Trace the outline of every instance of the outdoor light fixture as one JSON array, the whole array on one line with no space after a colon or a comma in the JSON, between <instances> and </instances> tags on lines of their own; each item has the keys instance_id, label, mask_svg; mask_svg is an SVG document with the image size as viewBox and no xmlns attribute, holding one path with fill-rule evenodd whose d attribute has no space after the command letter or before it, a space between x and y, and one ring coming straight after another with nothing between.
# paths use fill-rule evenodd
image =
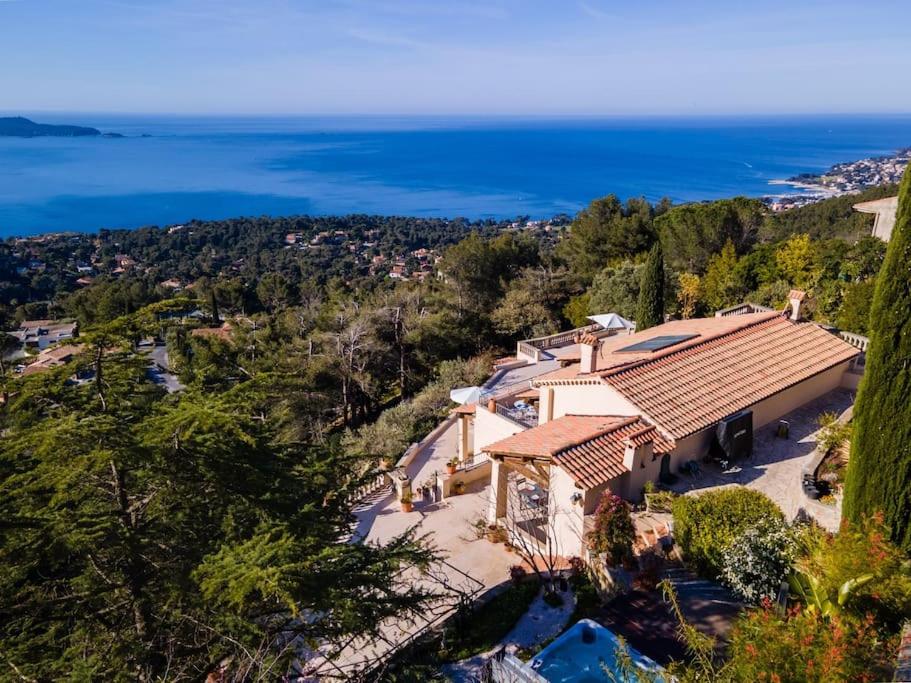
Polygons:
<instances>
[{"instance_id":1,"label":"outdoor light fixture","mask_svg":"<svg viewBox=\"0 0 911 683\"><path fill-rule=\"evenodd\" d=\"M583 496L581 492L574 492L571 497L571 502L576 504L581 503Z\"/></svg>"}]
</instances>

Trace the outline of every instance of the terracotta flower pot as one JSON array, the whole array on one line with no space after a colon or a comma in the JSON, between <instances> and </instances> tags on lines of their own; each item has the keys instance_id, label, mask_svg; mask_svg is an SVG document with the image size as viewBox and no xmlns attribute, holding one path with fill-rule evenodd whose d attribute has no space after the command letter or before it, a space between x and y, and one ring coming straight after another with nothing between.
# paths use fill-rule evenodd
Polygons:
<instances>
[{"instance_id":1,"label":"terracotta flower pot","mask_svg":"<svg viewBox=\"0 0 911 683\"><path fill-rule=\"evenodd\" d=\"M410 501L407 502L403 501L401 503L401 510L406 513L412 512L413 508L413 503Z\"/></svg>"},{"instance_id":2,"label":"terracotta flower pot","mask_svg":"<svg viewBox=\"0 0 911 683\"><path fill-rule=\"evenodd\" d=\"M447 464L446 468L447 472L449 475L453 475L456 473L457 469L457 465L453 465Z\"/></svg>"}]
</instances>

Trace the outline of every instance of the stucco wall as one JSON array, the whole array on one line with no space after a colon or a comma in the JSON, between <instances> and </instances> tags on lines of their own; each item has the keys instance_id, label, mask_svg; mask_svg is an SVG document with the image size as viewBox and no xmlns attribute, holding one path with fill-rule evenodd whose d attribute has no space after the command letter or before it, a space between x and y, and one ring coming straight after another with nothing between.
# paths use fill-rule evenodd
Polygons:
<instances>
[{"instance_id":1,"label":"stucco wall","mask_svg":"<svg viewBox=\"0 0 911 683\"><path fill-rule=\"evenodd\" d=\"M602 496L605 491L609 491L624 498L628 485L628 481L629 477L628 472L606 483L594 488L586 490L584 494L584 502L583 511L585 516L594 513Z\"/></svg>"},{"instance_id":2,"label":"stucco wall","mask_svg":"<svg viewBox=\"0 0 911 683\"><path fill-rule=\"evenodd\" d=\"M756 404L752 407L753 413L753 425L755 429L778 419L785 414L841 386L843 376L851 362L847 361Z\"/></svg>"},{"instance_id":3,"label":"stucco wall","mask_svg":"<svg viewBox=\"0 0 911 683\"><path fill-rule=\"evenodd\" d=\"M634 405L624 398L610 386L602 385L570 385L554 387L554 397L553 419L557 418L567 414L578 415L607 415L628 416L637 415L641 413ZM546 391L541 391L542 405L540 412L543 417L548 414L546 403Z\"/></svg>"},{"instance_id":4,"label":"stucco wall","mask_svg":"<svg viewBox=\"0 0 911 683\"><path fill-rule=\"evenodd\" d=\"M483 406L478 405L474 419L473 432L474 437L473 452L477 454L483 451L485 447L507 437L524 430L523 427L499 415L492 413Z\"/></svg>"},{"instance_id":5,"label":"stucco wall","mask_svg":"<svg viewBox=\"0 0 911 683\"><path fill-rule=\"evenodd\" d=\"M851 362L848 361L751 406L753 413L753 426L755 430L776 420L788 413L825 394L842 386L845 373ZM679 440L671 458L671 472L676 473L683 462L694 459L701 459L710 449L716 429L714 425L702 431Z\"/></svg>"},{"instance_id":6,"label":"stucco wall","mask_svg":"<svg viewBox=\"0 0 911 683\"><path fill-rule=\"evenodd\" d=\"M575 493L583 494L582 490L576 487L571 477L561 468L555 466L550 469L549 492L549 510L553 511L553 527L555 538L556 552L564 557L581 556L583 540L583 505L572 501Z\"/></svg>"},{"instance_id":7,"label":"stucco wall","mask_svg":"<svg viewBox=\"0 0 911 683\"><path fill-rule=\"evenodd\" d=\"M444 474L442 477L442 494L445 499L453 495L452 489L456 482L460 481L467 485L480 481L487 483L490 481L491 475L492 464L490 460L486 460L466 468L459 468L454 475Z\"/></svg>"}]
</instances>

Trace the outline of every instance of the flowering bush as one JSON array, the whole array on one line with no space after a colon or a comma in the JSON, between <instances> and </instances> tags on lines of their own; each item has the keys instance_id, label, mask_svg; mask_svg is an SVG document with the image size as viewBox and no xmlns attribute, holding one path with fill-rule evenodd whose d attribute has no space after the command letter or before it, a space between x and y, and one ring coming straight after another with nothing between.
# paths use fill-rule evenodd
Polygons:
<instances>
[{"instance_id":1,"label":"flowering bush","mask_svg":"<svg viewBox=\"0 0 911 683\"><path fill-rule=\"evenodd\" d=\"M783 516L777 505L761 492L746 488L738 487L715 490L697 495L678 496L673 503L674 533L675 541L683 552L687 561L698 573L713 579L720 576L723 557L729 546L737 541L746 530L766 521L783 523Z\"/></svg>"},{"instance_id":2,"label":"flowering bush","mask_svg":"<svg viewBox=\"0 0 911 683\"><path fill-rule=\"evenodd\" d=\"M739 537L727 546L722 555L720 578L736 595L746 602L759 605L763 598L771 600L775 598L781 583L786 577L793 563L795 546L792 534L784 522L775 518L769 518L744 531Z\"/></svg>"},{"instance_id":3,"label":"flowering bush","mask_svg":"<svg viewBox=\"0 0 911 683\"><path fill-rule=\"evenodd\" d=\"M610 492L604 492L594 515L594 527L588 536L588 545L593 552L606 554L608 563L615 566L620 564L632 551L632 546L635 536L635 531L628 503L618 496Z\"/></svg>"},{"instance_id":4,"label":"flowering bush","mask_svg":"<svg viewBox=\"0 0 911 683\"><path fill-rule=\"evenodd\" d=\"M762 609L752 610L739 620L732 631L727 669L728 681L763 681L769 683L789 681L828 683L832 681L874 681L889 680L891 673L891 658L897 638L883 642L870 618L859 619L837 616L828 621L819 614L792 609L782 618L767 601Z\"/></svg>"}]
</instances>

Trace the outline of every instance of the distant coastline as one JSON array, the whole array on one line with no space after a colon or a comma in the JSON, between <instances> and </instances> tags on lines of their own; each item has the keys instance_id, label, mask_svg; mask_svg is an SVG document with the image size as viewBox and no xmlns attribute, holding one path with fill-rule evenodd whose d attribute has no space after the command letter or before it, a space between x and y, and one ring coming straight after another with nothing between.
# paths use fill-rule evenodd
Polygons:
<instances>
[{"instance_id":1,"label":"distant coastline","mask_svg":"<svg viewBox=\"0 0 911 683\"><path fill-rule=\"evenodd\" d=\"M771 179L788 179L803 173L820 173L837 162L889 153L911 142L911 116L888 116L631 120L467 120L454 117L428 124L425 120L324 117L219 117L21 112L38 124L84 124L125 136L120 141L91 137L0 138L0 152L7 168L0 197L0 236L183 224L193 219L218 220L241 216L342 215L354 214L479 219L547 219L561 213L573 215L595 198L613 193L624 200L641 196L654 203L665 197L678 204L741 196L760 198L774 194L812 194L812 189L768 185Z\"/></svg>"},{"instance_id":2,"label":"distant coastline","mask_svg":"<svg viewBox=\"0 0 911 683\"><path fill-rule=\"evenodd\" d=\"M117 133L104 133L96 128L72 125L42 124L23 117L0 117L0 136L7 137L33 138L38 137L103 137L120 138L125 136Z\"/></svg>"},{"instance_id":3,"label":"distant coastline","mask_svg":"<svg viewBox=\"0 0 911 683\"><path fill-rule=\"evenodd\" d=\"M769 185L781 185L802 190L801 193L788 194L764 197L763 201L774 211L780 211L801 206L832 197L858 193L868 188L880 185L898 184L911 158L911 147L905 147L890 155L866 158L855 161L837 163L821 174L813 174L805 173L788 178L769 181Z\"/></svg>"}]
</instances>

